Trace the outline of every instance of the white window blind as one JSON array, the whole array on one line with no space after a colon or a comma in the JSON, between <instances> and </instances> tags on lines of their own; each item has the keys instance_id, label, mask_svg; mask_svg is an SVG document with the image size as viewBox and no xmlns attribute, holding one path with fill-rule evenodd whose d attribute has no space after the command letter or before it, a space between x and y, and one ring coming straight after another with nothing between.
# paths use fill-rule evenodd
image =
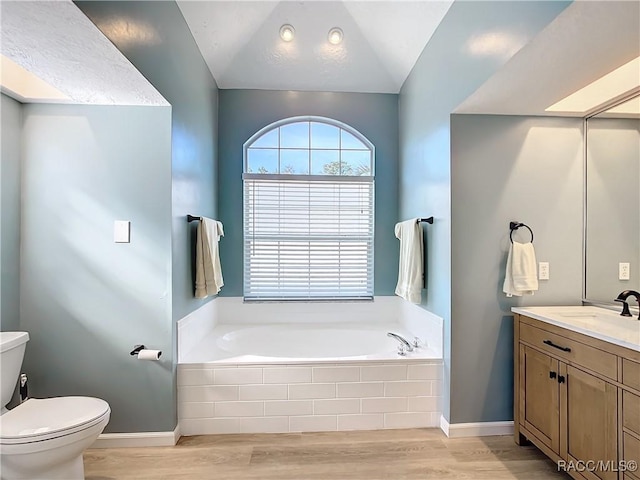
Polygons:
<instances>
[{"instance_id":1,"label":"white window blind","mask_svg":"<svg viewBox=\"0 0 640 480\"><path fill-rule=\"evenodd\" d=\"M373 249L374 231L373 210L374 188L373 177L277 175L244 174L244 294L246 300L291 299L344 299L373 298Z\"/></svg>"}]
</instances>

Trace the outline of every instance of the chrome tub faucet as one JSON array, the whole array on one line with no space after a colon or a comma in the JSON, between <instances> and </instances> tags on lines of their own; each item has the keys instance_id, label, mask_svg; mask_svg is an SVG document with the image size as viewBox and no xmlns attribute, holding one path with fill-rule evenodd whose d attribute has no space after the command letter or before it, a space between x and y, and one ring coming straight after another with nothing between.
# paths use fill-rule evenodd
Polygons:
<instances>
[{"instance_id":1,"label":"chrome tub faucet","mask_svg":"<svg viewBox=\"0 0 640 480\"><path fill-rule=\"evenodd\" d=\"M413 347L406 339L401 336L397 334L392 332L387 332L387 336L391 337L397 340L400 344L398 352L399 355L405 355L405 349L406 347L406 351L412 352L413 351Z\"/></svg>"}]
</instances>

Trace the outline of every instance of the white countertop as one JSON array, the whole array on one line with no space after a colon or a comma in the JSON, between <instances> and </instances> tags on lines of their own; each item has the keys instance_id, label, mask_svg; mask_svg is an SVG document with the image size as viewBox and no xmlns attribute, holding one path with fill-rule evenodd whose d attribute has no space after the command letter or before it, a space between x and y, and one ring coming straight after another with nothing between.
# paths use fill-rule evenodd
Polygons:
<instances>
[{"instance_id":1,"label":"white countertop","mask_svg":"<svg viewBox=\"0 0 640 480\"><path fill-rule=\"evenodd\" d=\"M640 321L636 316L630 317L623 317L614 311L599 307L591 306L547 306L543 307L513 307L511 311L563 328L640 352Z\"/></svg>"}]
</instances>

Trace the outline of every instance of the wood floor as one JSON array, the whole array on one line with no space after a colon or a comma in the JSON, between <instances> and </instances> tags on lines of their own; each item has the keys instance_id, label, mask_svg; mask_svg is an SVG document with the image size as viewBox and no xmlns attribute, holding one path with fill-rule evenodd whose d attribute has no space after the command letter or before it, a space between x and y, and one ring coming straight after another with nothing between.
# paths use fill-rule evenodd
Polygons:
<instances>
[{"instance_id":1,"label":"wood floor","mask_svg":"<svg viewBox=\"0 0 640 480\"><path fill-rule=\"evenodd\" d=\"M84 457L86 480L136 479L175 480L395 480L451 479L489 480L510 479L528 480L547 479L568 480L568 475L557 472L556 465L545 457L534 447L518 447L510 436L449 439L438 429L415 429L359 432L339 432L288 434L255 434L182 437L176 447L159 447L86 450Z\"/></svg>"}]
</instances>

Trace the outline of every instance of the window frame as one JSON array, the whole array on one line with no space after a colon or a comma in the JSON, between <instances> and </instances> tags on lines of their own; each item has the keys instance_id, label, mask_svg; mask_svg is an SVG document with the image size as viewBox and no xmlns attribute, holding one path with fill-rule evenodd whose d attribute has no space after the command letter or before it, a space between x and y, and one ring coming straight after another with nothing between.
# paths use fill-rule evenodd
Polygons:
<instances>
[{"instance_id":1,"label":"window frame","mask_svg":"<svg viewBox=\"0 0 640 480\"><path fill-rule=\"evenodd\" d=\"M248 152L253 143L263 136L271 131L286 125L303 122L313 122L326 124L344 130L358 139L366 146L370 153L370 163L371 173L367 176L358 176L363 178L368 177L375 179L375 146L371 141L358 131L349 125L339 121L327 117L315 116L297 116L279 120L268 125L259 130L248 139L243 145L243 175L282 175L288 178L293 178L297 174L273 173L261 174L263 173L248 172ZM313 149L310 141L309 147L305 149L309 151L316 150L324 150L319 148ZM292 149L297 149L304 150L304 148L284 148L278 147L278 151ZM321 176L309 174L299 174L305 178L312 176ZM347 175L328 175L328 177L339 177ZM326 150L336 150L343 151L342 147L337 149L323 149ZM358 151L354 149L343 149L347 151Z\"/></svg>"},{"instance_id":2,"label":"window frame","mask_svg":"<svg viewBox=\"0 0 640 480\"><path fill-rule=\"evenodd\" d=\"M243 243L243 297L245 302L292 302L369 301L373 300L375 271L375 146L361 133L349 125L331 118L318 116L296 116L282 119L265 126L252 135L243 145ZM371 266L369 279L371 286L370 295L345 297L337 296L318 297L304 296L280 297L276 298L247 296L246 291L247 286L245 282L247 271L245 224L246 204L246 181L259 179L279 181L326 182L356 182L369 183L371 187L371 255L369 259ZM270 132L284 126L302 122L309 122L309 144L305 149L309 152L309 174L261 173L249 172L249 157L248 153L252 145L259 139ZM351 134L365 146L369 153L370 175L315 175L311 173L311 151L324 149L320 148L313 148L311 140L311 123L320 123L337 128ZM342 149L342 135L340 131L340 143L338 148L325 150L352 151L364 151L364 149ZM278 140L278 172L281 167L280 156L281 146Z\"/></svg>"}]
</instances>

